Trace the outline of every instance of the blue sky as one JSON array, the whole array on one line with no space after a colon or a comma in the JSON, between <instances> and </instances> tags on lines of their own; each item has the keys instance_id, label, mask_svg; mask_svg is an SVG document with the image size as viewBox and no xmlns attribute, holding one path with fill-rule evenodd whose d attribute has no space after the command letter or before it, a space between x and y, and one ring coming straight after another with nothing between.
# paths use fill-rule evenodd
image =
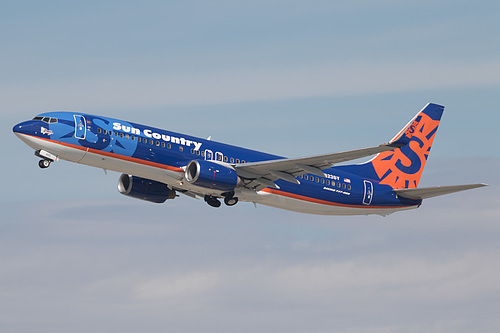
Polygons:
<instances>
[{"instance_id":1,"label":"blue sky","mask_svg":"<svg viewBox=\"0 0 500 333\"><path fill-rule=\"evenodd\" d=\"M498 192L500 160L498 145L500 73L500 5L492 1L357 1L348 3L337 1L206 1L127 1L5 1L0 3L0 140L4 154L0 228L0 330L14 332L162 331L277 332L498 332L500 324L496 315L500 309L499 226ZM10 132L14 124L49 110L76 110L129 120L291 157L353 149L386 142L428 101L447 106L420 186L486 182L490 187L426 201L420 209L384 217L327 217L303 215L244 203L216 210L199 201L183 197L159 206L120 196L115 187L119 175L63 161L41 171L31 150Z\"/></svg>"}]
</instances>

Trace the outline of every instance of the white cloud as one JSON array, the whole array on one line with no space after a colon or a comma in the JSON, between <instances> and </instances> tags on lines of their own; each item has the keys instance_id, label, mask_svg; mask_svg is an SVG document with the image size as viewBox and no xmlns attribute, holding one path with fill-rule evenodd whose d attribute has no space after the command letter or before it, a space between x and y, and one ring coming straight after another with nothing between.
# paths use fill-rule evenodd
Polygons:
<instances>
[{"instance_id":1,"label":"white cloud","mask_svg":"<svg viewBox=\"0 0 500 333\"><path fill-rule=\"evenodd\" d=\"M164 276L156 277L140 283L133 289L134 297L142 301L179 301L187 297L187 298L203 294L215 287L219 278L217 273L211 272L193 272L185 274L177 274L173 275L169 274Z\"/></svg>"},{"instance_id":2,"label":"white cloud","mask_svg":"<svg viewBox=\"0 0 500 333\"><path fill-rule=\"evenodd\" d=\"M291 296L297 301L308 299L309 301L321 299L325 301L336 298L339 303L343 299L354 297L365 298L369 295L383 296L386 300L408 299L432 302L438 300L442 302L461 301L479 296L484 293L492 293L500 291L498 280L500 276L500 270L495 264L497 252L485 253L472 253L462 256L442 258L435 260L429 257L418 257L394 256L389 254L361 257L345 261L300 265L285 267L269 274L265 272L261 277L268 276L274 291L280 291L282 297Z\"/></svg>"}]
</instances>

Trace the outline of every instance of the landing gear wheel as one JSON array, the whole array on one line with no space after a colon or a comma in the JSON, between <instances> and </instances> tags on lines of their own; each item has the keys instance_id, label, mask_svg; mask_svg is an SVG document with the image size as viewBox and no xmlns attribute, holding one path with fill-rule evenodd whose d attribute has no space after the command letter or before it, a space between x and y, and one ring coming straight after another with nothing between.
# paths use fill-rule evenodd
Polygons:
<instances>
[{"instance_id":1,"label":"landing gear wheel","mask_svg":"<svg viewBox=\"0 0 500 333\"><path fill-rule=\"evenodd\" d=\"M227 206L231 206L235 205L238 201L238 198L234 196L236 192L232 191L231 192L227 192L222 194L224 197L224 202Z\"/></svg>"},{"instance_id":2,"label":"landing gear wheel","mask_svg":"<svg viewBox=\"0 0 500 333\"><path fill-rule=\"evenodd\" d=\"M238 198L236 197L228 197L224 198L224 203L228 206L233 206L238 203Z\"/></svg>"},{"instance_id":3,"label":"landing gear wheel","mask_svg":"<svg viewBox=\"0 0 500 333\"><path fill-rule=\"evenodd\" d=\"M221 202L216 198L212 196L206 195L204 199L209 205L213 207L218 208L221 206Z\"/></svg>"},{"instance_id":4,"label":"landing gear wheel","mask_svg":"<svg viewBox=\"0 0 500 333\"><path fill-rule=\"evenodd\" d=\"M51 161L46 159L43 159L39 161L39 167L43 169L49 167L51 163Z\"/></svg>"}]
</instances>

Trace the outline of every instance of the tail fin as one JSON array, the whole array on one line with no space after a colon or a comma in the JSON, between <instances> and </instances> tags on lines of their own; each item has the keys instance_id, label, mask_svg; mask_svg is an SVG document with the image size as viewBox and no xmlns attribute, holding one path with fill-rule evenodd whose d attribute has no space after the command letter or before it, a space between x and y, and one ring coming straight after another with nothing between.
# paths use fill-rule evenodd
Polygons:
<instances>
[{"instance_id":1,"label":"tail fin","mask_svg":"<svg viewBox=\"0 0 500 333\"><path fill-rule=\"evenodd\" d=\"M433 143L434 138L438 128L444 107L436 104L428 103L390 142L390 144L401 147L394 150L381 153L368 162L373 168L380 183L389 185L395 189L416 188L418 184Z\"/></svg>"}]
</instances>

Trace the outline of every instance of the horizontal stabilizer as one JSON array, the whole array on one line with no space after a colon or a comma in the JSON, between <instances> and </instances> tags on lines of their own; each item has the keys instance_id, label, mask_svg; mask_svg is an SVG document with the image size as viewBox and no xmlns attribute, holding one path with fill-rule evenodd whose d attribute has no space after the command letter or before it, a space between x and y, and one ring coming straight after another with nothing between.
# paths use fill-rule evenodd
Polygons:
<instances>
[{"instance_id":1,"label":"horizontal stabilizer","mask_svg":"<svg viewBox=\"0 0 500 333\"><path fill-rule=\"evenodd\" d=\"M399 196L410 199L419 200L439 196L461 191L487 186L486 184L470 184L468 185L462 185L444 186L430 187L422 188L400 189L395 189L396 194Z\"/></svg>"}]
</instances>

